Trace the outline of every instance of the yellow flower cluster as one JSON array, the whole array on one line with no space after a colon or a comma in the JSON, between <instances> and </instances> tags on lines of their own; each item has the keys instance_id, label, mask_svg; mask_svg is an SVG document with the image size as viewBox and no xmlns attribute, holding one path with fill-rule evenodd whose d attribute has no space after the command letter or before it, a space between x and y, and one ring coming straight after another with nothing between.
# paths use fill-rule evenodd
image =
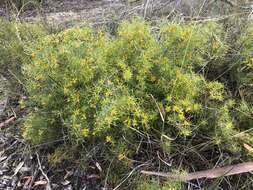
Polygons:
<instances>
[{"instance_id":1,"label":"yellow flower cluster","mask_svg":"<svg viewBox=\"0 0 253 190\"><path fill-rule=\"evenodd\" d=\"M163 135L168 136L172 133L177 133L181 136L188 136L192 134L192 128L206 122L197 120L206 113L203 109L205 104L223 100L223 86L218 82L210 82L194 70L205 63L204 59L211 53L205 54L212 34L207 33L207 27L201 25L196 28L187 24L172 23L161 26L161 41L157 41L149 25L139 19L135 19L129 22L124 22L120 25L116 36L112 38L102 30L94 31L89 27L68 29L63 32L46 37L35 47L32 55L33 63L27 66L25 71L32 82L28 86L28 90L31 95L34 104L39 104L44 113L50 113L49 122L56 129L61 128L75 140L82 139L89 140L93 138L97 138L115 148L118 140L126 139L130 141L140 134L150 134L151 130L160 131ZM219 49L220 45L216 40L211 49ZM124 154L119 154L119 160L124 160ZM202 102L202 97L206 97L206 101ZM43 131L43 127L39 127L39 131ZM31 130L30 126L27 130Z\"/></svg>"}]
</instances>

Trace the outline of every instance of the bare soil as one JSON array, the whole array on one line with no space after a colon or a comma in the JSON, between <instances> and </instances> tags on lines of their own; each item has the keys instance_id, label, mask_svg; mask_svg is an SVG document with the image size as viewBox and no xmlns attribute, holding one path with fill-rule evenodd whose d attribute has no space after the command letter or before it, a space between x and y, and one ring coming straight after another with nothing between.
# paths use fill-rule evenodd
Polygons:
<instances>
[{"instance_id":1,"label":"bare soil","mask_svg":"<svg viewBox=\"0 0 253 190\"><path fill-rule=\"evenodd\" d=\"M79 25L85 21L95 24L105 23L112 20L116 21L136 15L142 16L148 19L157 20L155 19L166 18L164 19L172 18L177 20L181 20L185 18L202 15L208 15L210 11L214 14L232 7L230 4L223 0L213 1L207 1L203 4L203 0L43 0L40 5L24 7L21 12L13 12L8 9L7 3L0 3L0 15L4 16L11 19L17 15L27 21L34 22L39 21L42 19L55 28L56 27ZM210 10L209 12L205 10Z\"/></svg>"},{"instance_id":2,"label":"bare soil","mask_svg":"<svg viewBox=\"0 0 253 190\"><path fill-rule=\"evenodd\" d=\"M39 21L42 19L54 27L74 25L79 25L85 21L95 24L104 23L111 19L119 20L123 18L128 17L135 15L143 15L147 17L158 15L158 13L160 17L162 12L166 13L170 11L177 1L173 0L153 0L149 1L143 0L44 0L40 6L30 6L23 9L20 13L14 12L9 10L7 4L0 4L0 15L9 19L14 17L18 14L20 18L22 18L27 21L34 22Z\"/></svg>"}]
</instances>

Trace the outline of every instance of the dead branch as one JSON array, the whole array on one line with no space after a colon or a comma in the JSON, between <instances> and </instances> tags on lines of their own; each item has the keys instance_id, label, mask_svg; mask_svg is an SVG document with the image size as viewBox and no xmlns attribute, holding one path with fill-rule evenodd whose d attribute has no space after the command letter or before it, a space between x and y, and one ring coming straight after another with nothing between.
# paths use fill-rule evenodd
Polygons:
<instances>
[{"instance_id":1,"label":"dead branch","mask_svg":"<svg viewBox=\"0 0 253 190\"><path fill-rule=\"evenodd\" d=\"M202 171L195 172L187 174L181 174L183 175L172 173L166 173L158 172L146 171L142 170L141 172L142 174L156 176L168 178L175 181L190 181L195 179L206 178L211 179L225 176L229 176L248 172L253 171L253 162L244 162L246 163L241 163L236 165L232 165L218 168L210 169Z\"/></svg>"},{"instance_id":2,"label":"dead branch","mask_svg":"<svg viewBox=\"0 0 253 190\"><path fill-rule=\"evenodd\" d=\"M125 177L121 183L116 186L113 190L117 190L131 175L137 170L141 167L144 167L142 166L147 165L147 161L146 163L141 164L137 166Z\"/></svg>"}]
</instances>

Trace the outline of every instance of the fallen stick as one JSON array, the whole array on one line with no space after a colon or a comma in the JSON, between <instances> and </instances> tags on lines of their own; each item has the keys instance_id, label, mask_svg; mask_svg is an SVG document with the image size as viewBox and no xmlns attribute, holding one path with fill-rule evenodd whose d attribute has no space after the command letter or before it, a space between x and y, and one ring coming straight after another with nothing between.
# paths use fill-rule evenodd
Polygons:
<instances>
[{"instance_id":1,"label":"fallen stick","mask_svg":"<svg viewBox=\"0 0 253 190\"><path fill-rule=\"evenodd\" d=\"M47 182L45 190L52 190L50 183L50 181L48 177L44 171L43 171L41 163L39 157L38 153L36 153L37 159L39 166L39 170L40 170L42 174L45 178Z\"/></svg>"},{"instance_id":2,"label":"fallen stick","mask_svg":"<svg viewBox=\"0 0 253 190\"><path fill-rule=\"evenodd\" d=\"M12 122L17 118L13 116L14 117L12 117L1 123L0 124L0 128L5 127L3 126L7 125Z\"/></svg>"},{"instance_id":3,"label":"fallen stick","mask_svg":"<svg viewBox=\"0 0 253 190\"><path fill-rule=\"evenodd\" d=\"M222 167L218 168L210 169L202 171L195 172L187 174L182 174L168 173L156 172L150 171L146 171L142 170L141 172L142 174L156 176L168 178L175 181L190 181L195 179L206 178L211 179L225 176L229 176L248 172L253 171L253 162L244 162L246 163L241 163L239 164Z\"/></svg>"}]
</instances>

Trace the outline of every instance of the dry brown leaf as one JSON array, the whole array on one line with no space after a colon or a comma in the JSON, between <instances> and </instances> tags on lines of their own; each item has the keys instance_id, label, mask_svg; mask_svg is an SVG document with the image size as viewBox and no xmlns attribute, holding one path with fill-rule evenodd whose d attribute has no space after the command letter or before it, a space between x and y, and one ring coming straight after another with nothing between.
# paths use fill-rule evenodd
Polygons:
<instances>
[{"instance_id":1,"label":"dry brown leaf","mask_svg":"<svg viewBox=\"0 0 253 190\"><path fill-rule=\"evenodd\" d=\"M25 179L25 182L23 186L23 189L29 189L30 184L32 180L32 176L27 176L22 179Z\"/></svg>"}]
</instances>

